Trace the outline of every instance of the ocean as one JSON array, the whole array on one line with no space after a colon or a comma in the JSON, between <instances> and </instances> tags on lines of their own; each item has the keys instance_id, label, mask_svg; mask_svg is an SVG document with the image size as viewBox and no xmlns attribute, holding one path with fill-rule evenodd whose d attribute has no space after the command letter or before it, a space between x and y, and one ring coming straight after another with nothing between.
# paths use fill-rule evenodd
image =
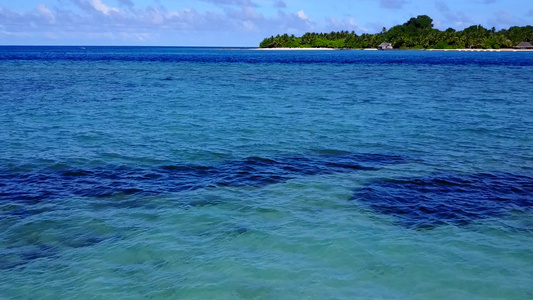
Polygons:
<instances>
[{"instance_id":1,"label":"ocean","mask_svg":"<svg viewBox=\"0 0 533 300\"><path fill-rule=\"evenodd\" d=\"M533 297L533 53L503 52L351 51L258 51L243 49L153 47L0 47L0 299L15 299L529 299Z\"/></svg>"}]
</instances>

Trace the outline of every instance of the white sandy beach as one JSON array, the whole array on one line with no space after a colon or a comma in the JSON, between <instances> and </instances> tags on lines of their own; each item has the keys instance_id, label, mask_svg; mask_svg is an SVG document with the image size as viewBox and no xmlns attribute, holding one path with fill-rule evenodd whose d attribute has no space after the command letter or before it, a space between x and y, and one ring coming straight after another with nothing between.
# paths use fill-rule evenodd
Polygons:
<instances>
[{"instance_id":1,"label":"white sandy beach","mask_svg":"<svg viewBox=\"0 0 533 300\"><path fill-rule=\"evenodd\" d=\"M326 50L338 50L340 49L332 48L258 48L250 50L263 50L286 51L307 51L312 50L310 51L319 50L321 51Z\"/></svg>"},{"instance_id":2,"label":"white sandy beach","mask_svg":"<svg viewBox=\"0 0 533 300\"><path fill-rule=\"evenodd\" d=\"M469 52L533 52L533 49L512 49L507 48L503 49L426 49L426 51L450 51Z\"/></svg>"}]
</instances>

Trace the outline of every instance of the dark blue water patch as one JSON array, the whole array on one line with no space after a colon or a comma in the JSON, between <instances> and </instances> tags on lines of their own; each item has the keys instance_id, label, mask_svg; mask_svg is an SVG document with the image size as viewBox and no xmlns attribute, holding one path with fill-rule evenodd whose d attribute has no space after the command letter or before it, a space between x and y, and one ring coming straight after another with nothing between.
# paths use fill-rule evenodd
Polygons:
<instances>
[{"instance_id":1,"label":"dark blue water patch","mask_svg":"<svg viewBox=\"0 0 533 300\"><path fill-rule=\"evenodd\" d=\"M15 246L3 248L0 252L0 270L7 270L26 267L28 264L40 259L45 259L49 260L57 258L59 253L57 248L49 245L43 244L36 245L26 245L17 247Z\"/></svg>"},{"instance_id":2,"label":"dark blue water patch","mask_svg":"<svg viewBox=\"0 0 533 300\"><path fill-rule=\"evenodd\" d=\"M360 189L356 191L353 198L358 205L366 205L380 213L394 216L400 225L413 228L431 228L441 225L466 225L476 220L499 215L509 210L515 210L522 211L533 207L533 177L526 175L497 172L499 173L483 173L464 176L448 174L423 178L412 178L393 180L382 180L370 182Z\"/></svg>"},{"instance_id":3,"label":"dark blue water patch","mask_svg":"<svg viewBox=\"0 0 533 300\"><path fill-rule=\"evenodd\" d=\"M33 262L37 260L44 260L51 261L57 259L60 255L60 248L78 248L91 247L103 242L113 240L115 240L119 237L115 235L108 235L102 236L79 232L77 233L63 236L59 239L48 244L37 243L25 234L15 234L7 235L3 238L12 246L6 247L0 250L0 270L6 270L26 267ZM47 229L44 224L43 227L36 230L39 233Z\"/></svg>"},{"instance_id":4,"label":"dark blue water patch","mask_svg":"<svg viewBox=\"0 0 533 300\"><path fill-rule=\"evenodd\" d=\"M490 52L446 52L412 51L341 51L276 51L224 50L213 48L131 47L88 47L84 48L76 47L51 47L5 46L0 48L0 60L62 61L112 61L135 62L167 62L171 63L182 62L207 63L251 63L310 64L378 64L443 65L496 65L533 66L532 53L524 53L504 52L498 53Z\"/></svg>"},{"instance_id":5,"label":"dark blue water patch","mask_svg":"<svg viewBox=\"0 0 533 300\"><path fill-rule=\"evenodd\" d=\"M107 236L98 236L87 234L83 234L72 237L68 239L64 239L62 242L63 245L72 248L76 248L89 247L94 246L109 239L111 239L111 237Z\"/></svg>"},{"instance_id":6,"label":"dark blue water patch","mask_svg":"<svg viewBox=\"0 0 533 300\"><path fill-rule=\"evenodd\" d=\"M16 202L21 201L27 204L36 204L48 199L68 197L103 197L126 196L138 194L150 195L154 194L179 192L211 187L237 187L241 186L260 187L271 184L283 182L297 177L338 173L362 170L375 170L385 165L405 162L404 158L396 155L349 153L334 155L317 155L267 158L251 157L240 160L229 161L215 166L183 164L167 165L154 168L132 168L124 166L114 167L95 167L91 169L75 169L64 166L38 170L13 171L6 169L0 171L0 201ZM24 211L14 210L13 214L24 214Z\"/></svg>"}]
</instances>

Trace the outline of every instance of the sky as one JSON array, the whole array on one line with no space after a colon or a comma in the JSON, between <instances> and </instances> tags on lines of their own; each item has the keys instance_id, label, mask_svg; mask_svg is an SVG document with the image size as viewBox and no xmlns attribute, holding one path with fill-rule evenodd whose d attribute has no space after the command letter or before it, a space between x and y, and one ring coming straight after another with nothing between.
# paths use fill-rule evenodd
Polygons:
<instances>
[{"instance_id":1,"label":"sky","mask_svg":"<svg viewBox=\"0 0 533 300\"><path fill-rule=\"evenodd\" d=\"M533 25L533 0L330 0L326 1L306 0L0 0L0 45L127 45L150 46L257 46L265 37L286 33L299 36L306 32L327 32L343 30L354 31L358 34L379 32L383 28L405 23L409 18L424 14L430 16L434 21L435 28L444 30L450 27L459 30L472 25L481 25L487 28L501 29L516 26Z\"/></svg>"}]
</instances>

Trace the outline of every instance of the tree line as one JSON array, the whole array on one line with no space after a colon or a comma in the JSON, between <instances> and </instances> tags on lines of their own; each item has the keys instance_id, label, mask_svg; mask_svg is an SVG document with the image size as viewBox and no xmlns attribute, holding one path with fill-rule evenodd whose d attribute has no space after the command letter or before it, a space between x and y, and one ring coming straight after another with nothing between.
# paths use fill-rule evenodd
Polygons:
<instances>
[{"instance_id":1,"label":"tree line","mask_svg":"<svg viewBox=\"0 0 533 300\"><path fill-rule=\"evenodd\" d=\"M480 25L474 25L460 31L450 28L443 31L433 28L433 20L428 16L422 15L411 19L404 24L395 26L389 29L383 28L380 33L358 35L354 32L343 31L327 33L317 33L309 32L299 37L286 34L265 38L260 44L259 48L284 48L288 47L301 48L315 48L319 47L359 49L364 48L375 48L383 42L391 43L394 48L399 49L463 49L467 48L484 49L491 49L510 48L523 41L533 42L533 26L515 26L497 31L493 28L487 29Z\"/></svg>"}]
</instances>

